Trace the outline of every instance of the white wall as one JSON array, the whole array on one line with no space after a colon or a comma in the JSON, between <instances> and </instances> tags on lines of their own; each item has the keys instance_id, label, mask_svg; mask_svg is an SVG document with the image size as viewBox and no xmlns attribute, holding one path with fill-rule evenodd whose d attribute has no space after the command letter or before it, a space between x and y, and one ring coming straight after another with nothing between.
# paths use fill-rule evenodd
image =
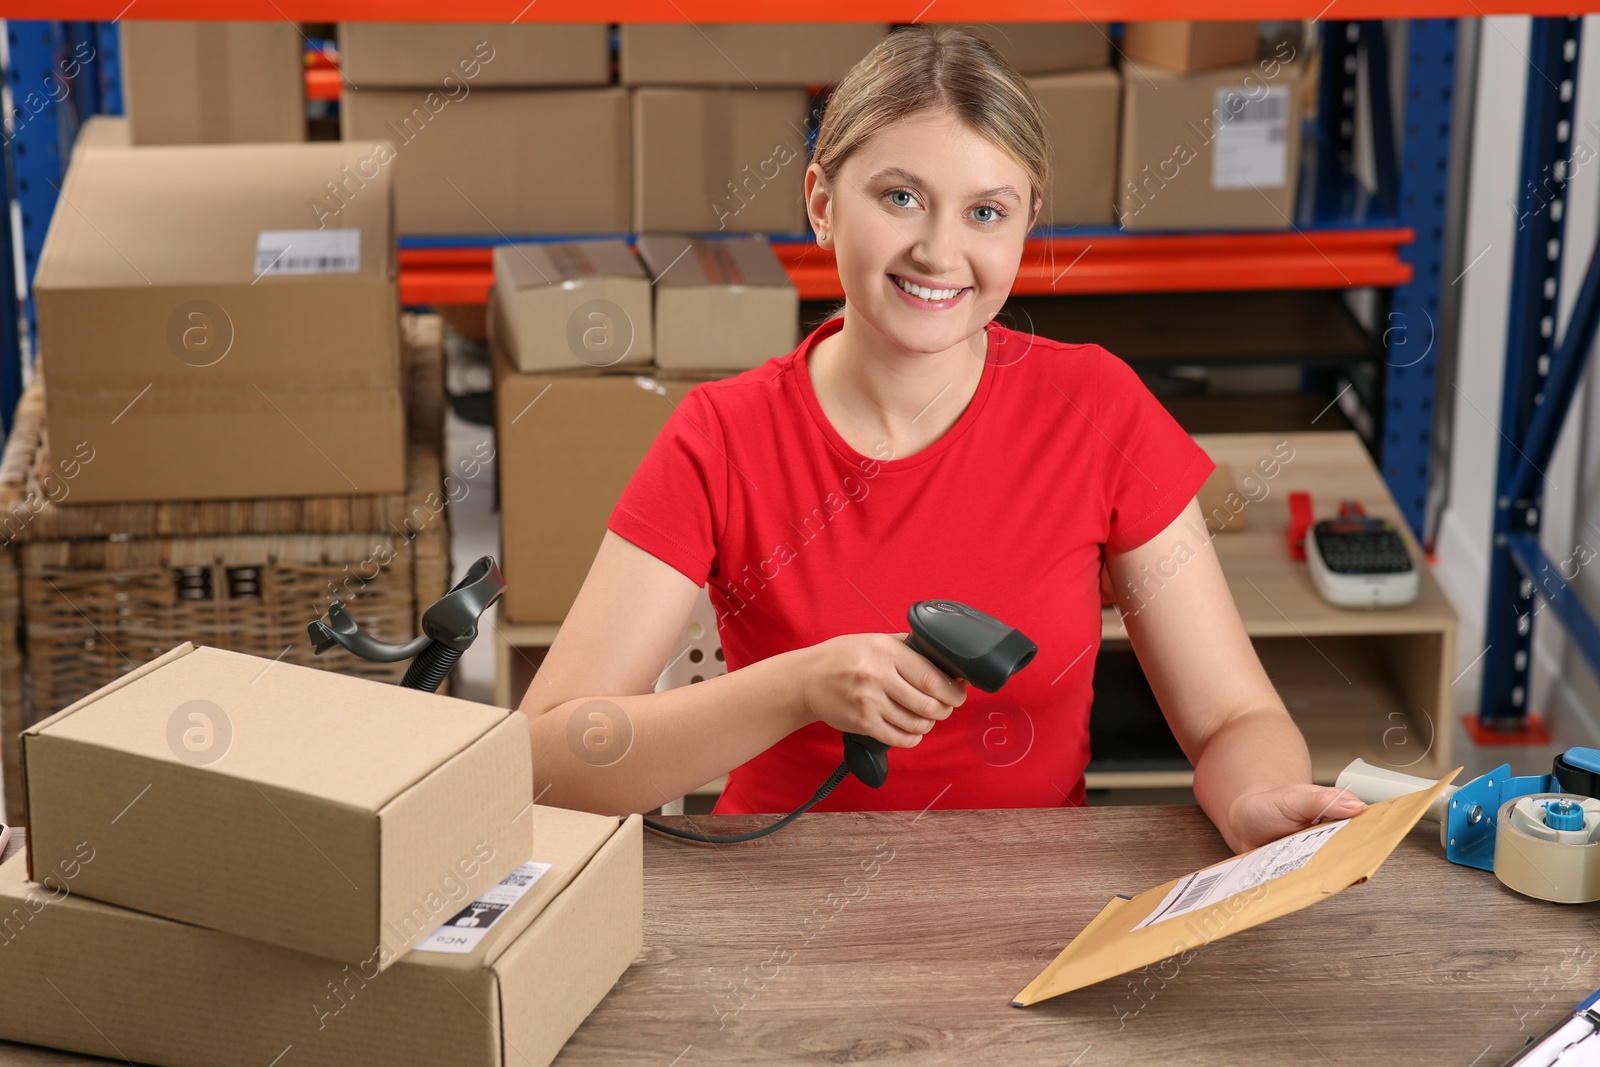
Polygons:
<instances>
[{"instance_id":1,"label":"white wall","mask_svg":"<svg viewBox=\"0 0 1600 1067\"><path fill-rule=\"evenodd\" d=\"M1529 70L1527 17L1486 18L1482 31L1472 169L1463 264L1473 264L1456 284L1464 287L1456 394L1439 402L1454 402L1450 503L1441 518L1435 572L1462 618L1458 664L1466 669L1456 688L1458 712L1475 713L1478 701L1495 470L1500 443L1499 421L1516 203L1524 100ZM1600 553L1600 435L1589 431L1600 412L1600 392L1583 388L1575 402L1555 454L1546 471L1543 543L1553 560L1566 560L1580 541ZM1573 146L1585 145L1595 160L1571 173L1566 212L1566 245L1561 293L1562 329L1600 225L1600 19L1586 18ZM1541 613L1535 620L1534 678L1529 707L1545 718L1561 747L1600 740L1600 688L1567 644L1552 616ZM1600 615L1600 562L1581 572L1577 584L1591 610Z\"/></svg>"}]
</instances>

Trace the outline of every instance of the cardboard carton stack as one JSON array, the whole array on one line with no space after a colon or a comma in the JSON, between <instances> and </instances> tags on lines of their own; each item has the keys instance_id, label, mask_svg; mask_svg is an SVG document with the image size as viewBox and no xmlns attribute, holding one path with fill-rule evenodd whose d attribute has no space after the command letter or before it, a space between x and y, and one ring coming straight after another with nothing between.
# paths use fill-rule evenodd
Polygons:
<instances>
[{"instance_id":1,"label":"cardboard carton stack","mask_svg":"<svg viewBox=\"0 0 1600 1067\"><path fill-rule=\"evenodd\" d=\"M1127 24L1123 44L1124 103L1117 201L1121 226L1131 230L1288 228L1292 223L1300 155L1300 120L1303 67L1292 44L1282 39L1262 49L1257 22L1144 22Z\"/></svg>"},{"instance_id":2,"label":"cardboard carton stack","mask_svg":"<svg viewBox=\"0 0 1600 1067\"><path fill-rule=\"evenodd\" d=\"M396 225L401 235L491 235L622 233L629 229L630 130L627 91L611 85L609 27L601 23L343 23L339 31L343 78L342 137L370 160L367 167L395 171Z\"/></svg>"},{"instance_id":3,"label":"cardboard carton stack","mask_svg":"<svg viewBox=\"0 0 1600 1067\"><path fill-rule=\"evenodd\" d=\"M124 104L132 144L144 145L302 141L306 139L304 40L297 24L282 19L268 22L176 21L131 19L120 21L119 47Z\"/></svg>"},{"instance_id":4,"label":"cardboard carton stack","mask_svg":"<svg viewBox=\"0 0 1600 1067\"><path fill-rule=\"evenodd\" d=\"M806 230L802 180L807 162L808 88L834 84L888 32L885 24L770 23L709 25L630 23L618 26L619 78L632 95L634 232L800 233Z\"/></svg>"},{"instance_id":5,"label":"cardboard carton stack","mask_svg":"<svg viewBox=\"0 0 1600 1067\"><path fill-rule=\"evenodd\" d=\"M516 712L186 643L31 728L24 737L24 767L31 814L26 851L0 866L1 1038L162 1065L272 1063L292 1048L294 1062L311 1065L371 1063L547 1064L636 956L642 944L642 822L532 805L532 771L526 719Z\"/></svg>"},{"instance_id":6,"label":"cardboard carton stack","mask_svg":"<svg viewBox=\"0 0 1600 1067\"><path fill-rule=\"evenodd\" d=\"M501 619L517 624L559 624L566 615L598 550L610 510L674 408L693 385L747 369L792 350L798 339L798 295L767 243L758 238L718 238L654 235L639 237L636 252L621 240L498 246L489 334L494 371L500 492L502 565L509 587L500 603Z\"/></svg>"}]
</instances>

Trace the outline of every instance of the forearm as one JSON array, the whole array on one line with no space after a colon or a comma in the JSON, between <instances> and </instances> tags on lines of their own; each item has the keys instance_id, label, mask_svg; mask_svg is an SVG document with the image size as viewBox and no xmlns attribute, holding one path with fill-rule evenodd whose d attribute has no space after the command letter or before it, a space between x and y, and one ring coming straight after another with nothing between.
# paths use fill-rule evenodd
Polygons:
<instances>
[{"instance_id":1,"label":"forearm","mask_svg":"<svg viewBox=\"0 0 1600 1067\"><path fill-rule=\"evenodd\" d=\"M725 774L810 721L797 681L802 648L760 661L718 677L658 693L581 697L555 706L531 719L535 798L540 804L612 814L649 811Z\"/></svg>"},{"instance_id":2,"label":"forearm","mask_svg":"<svg viewBox=\"0 0 1600 1067\"><path fill-rule=\"evenodd\" d=\"M1280 704L1259 706L1235 716L1212 735L1195 763L1194 790L1197 801L1235 852L1245 847L1235 820L1235 804L1241 797L1278 787L1311 781L1311 762L1305 740L1285 709Z\"/></svg>"}]
</instances>

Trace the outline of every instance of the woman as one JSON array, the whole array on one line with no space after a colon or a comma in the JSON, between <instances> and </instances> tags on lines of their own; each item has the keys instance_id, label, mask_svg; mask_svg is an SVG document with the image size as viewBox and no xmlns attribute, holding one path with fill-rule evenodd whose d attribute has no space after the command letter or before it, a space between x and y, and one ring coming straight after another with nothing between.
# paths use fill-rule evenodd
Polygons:
<instances>
[{"instance_id":1,"label":"woman","mask_svg":"<svg viewBox=\"0 0 1600 1067\"><path fill-rule=\"evenodd\" d=\"M846 303L790 353L730 379L695 386L677 408L618 502L591 570L527 697L540 803L612 813L646 811L730 772L717 812L789 812L807 799L841 760L841 731L867 734L891 745L888 782L876 791L849 777L816 810L886 810L1083 805L1093 667L1100 636L1102 563L1119 591L1131 641L1173 732L1195 767L1195 796L1230 846L1240 851L1362 806L1344 791L1311 784L1307 747L1253 653L1210 545L1194 496L1213 466L1122 361L1095 345L1065 345L996 325L1047 187L1049 151L1037 104L1023 80L979 37L954 27L912 27L890 34L847 75L830 98L804 182L807 207L819 246L834 250ZM969 690L903 644L908 605L933 597L963 601L1024 631L1041 651L998 695ZM651 692L702 586L709 583L728 675L659 694ZM1135 580L1176 570L1158 589Z\"/></svg>"}]
</instances>

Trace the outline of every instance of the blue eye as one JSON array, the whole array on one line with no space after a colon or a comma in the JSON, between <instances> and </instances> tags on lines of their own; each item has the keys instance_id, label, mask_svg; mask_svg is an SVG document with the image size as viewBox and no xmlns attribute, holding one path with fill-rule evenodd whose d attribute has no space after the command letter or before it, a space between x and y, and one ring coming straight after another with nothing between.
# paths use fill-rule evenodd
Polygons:
<instances>
[{"instance_id":1,"label":"blue eye","mask_svg":"<svg viewBox=\"0 0 1600 1067\"><path fill-rule=\"evenodd\" d=\"M993 214L988 218L979 218L978 221L986 223L998 222L1005 217L1003 213L993 206L985 205L981 205L974 209L975 212L989 212Z\"/></svg>"},{"instance_id":2,"label":"blue eye","mask_svg":"<svg viewBox=\"0 0 1600 1067\"><path fill-rule=\"evenodd\" d=\"M887 194L898 207L905 207L910 206L911 194L906 190L893 190ZM893 198L904 197L907 199L903 202Z\"/></svg>"}]
</instances>

